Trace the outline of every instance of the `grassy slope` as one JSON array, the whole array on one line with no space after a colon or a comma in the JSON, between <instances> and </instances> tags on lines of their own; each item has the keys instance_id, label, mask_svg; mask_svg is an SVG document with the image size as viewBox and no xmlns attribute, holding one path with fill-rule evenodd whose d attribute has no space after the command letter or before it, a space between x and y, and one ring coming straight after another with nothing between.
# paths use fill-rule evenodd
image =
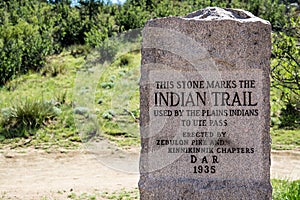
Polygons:
<instances>
[{"instance_id":1,"label":"grassy slope","mask_svg":"<svg viewBox=\"0 0 300 200\"><path fill-rule=\"evenodd\" d=\"M271 129L272 145L272 149L281 150L300 150L300 130L293 130L275 129Z\"/></svg>"},{"instance_id":2,"label":"grassy slope","mask_svg":"<svg viewBox=\"0 0 300 200\"><path fill-rule=\"evenodd\" d=\"M139 145L139 88L140 66L140 53L136 52L132 52L122 56L119 58L110 66L105 70L99 80L96 91L95 98L95 108L98 113L98 117L100 130L106 137L122 146Z\"/></svg>"},{"instance_id":3,"label":"grassy slope","mask_svg":"<svg viewBox=\"0 0 300 200\"><path fill-rule=\"evenodd\" d=\"M48 58L47 66L38 73L30 73L17 78L9 83L4 87L0 89L0 109L9 107L13 105L17 102L22 101L27 98L38 98L48 100L64 101L61 107L63 112L54 122L37 130L38 131L27 138L6 139L0 134L0 148L7 145L13 148L20 146L33 146L37 148L61 147L68 148L76 148L81 140L75 126L72 106L74 82L77 70L85 63L84 56L74 57L68 52L63 52L62 54L54 56ZM140 63L140 53L133 52L117 58L113 64L105 70L99 78L95 95L95 107L98 123L100 127L100 134L122 146L139 145L139 129L138 125L139 115L139 92L138 87ZM272 149L299 149L300 145L300 137L299 130L285 130L271 129L271 134L273 142Z\"/></svg>"},{"instance_id":4,"label":"grassy slope","mask_svg":"<svg viewBox=\"0 0 300 200\"><path fill-rule=\"evenodd\" d=\"M53 100L58 101L64 101L63 105L60 107L62 111L61 115L52 123L39 129L32 135L25 139L23 138L6 139L2 136L0 136L2 141L0 147L4 145L14 148L20 146L33 146L36 148L46 148L44 149L59 147L70 148L77 147L80 139L74 125L72 106L72 92L74 83L74 79L76 75L76 69L80 67L84 62L84 57L75 58L67 52L62 53L62 54L48 58L48 62L44 69L37 73L30 73L17 78L10 82L0 90L0 100L1 98L0 107L1 109L9 107L27 99L39 99L47 101Z\"/></svg>"},{"instance_id":5,"label":"grassy slope","mask_svg":"<svg viewBox=\"0 0 300 200\"><path fill-rule=\"evenodd\" d=\"M40 72L23 75L10 82L4 87L0 89L0 109L9 108L21 101L28 99L39 99L45 101L63 102L60 108L63 112L51 123L36 130L25 138L19 138L7 139L0 132L0 148L3 147L15 148L19 146L32 146L45 149L54 148L76 148L81 140L80 136L76 129L74 122L73 109L73 92L77 69L81 68L85 63L84 56L75 58L68 52L63 52L62 54L54 56L48 58L48 63ZM95 108L101 135L109 138L122 146L135 145L139 145L139 129L138 125L139 107L139 92L138 88L140 59L140 53L134 52L120 57L109 67L105 69L104 73L100 76L95 95Z\"/></svg>"}]
</instances>

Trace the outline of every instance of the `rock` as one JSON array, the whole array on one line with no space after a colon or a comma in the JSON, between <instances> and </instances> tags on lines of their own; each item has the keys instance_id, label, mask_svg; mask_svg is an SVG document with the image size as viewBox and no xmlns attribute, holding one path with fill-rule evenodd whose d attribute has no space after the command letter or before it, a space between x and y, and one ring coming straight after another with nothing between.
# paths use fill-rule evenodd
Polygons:
<instances>
[{"instance_id":1,"label":"rock","mask_svg":"<svg viewBox=\"0 0 300 200\"><path fill-rule=\"evenodd\" d=\"M88 108L84 107L77 107L75 108L74 109L74 114L76 114L83 115L88 114L89 110Z\"/></svg>"},{"instance_id":2,"label":"rock","mask_svg":"<svg viewBox=\"0 0 300 200\"><path fill-rule=\"evenodd\" d=\"M140 100L141 140L140 177L139 186L141 199L145 200L168 199L166 200L181 199L196 200L205 199L271 199L272 188L270 182L270 139L269 130L270 112L269 97L270 83L271 27L270 23L242 10L210 7L205 9L193 12L184 17L167 17L148 21L143 31L142 56L140 91L141 95Z\"/></svg>"}]
</instances>

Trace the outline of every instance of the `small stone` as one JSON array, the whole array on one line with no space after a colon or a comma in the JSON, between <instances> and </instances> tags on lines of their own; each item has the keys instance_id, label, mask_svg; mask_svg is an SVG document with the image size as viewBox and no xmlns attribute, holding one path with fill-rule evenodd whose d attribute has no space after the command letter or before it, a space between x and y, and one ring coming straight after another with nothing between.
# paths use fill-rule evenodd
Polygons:
<instances>
[{"instance_id":1,"label":"small stone","mask_svg":"<svg viewBox=\"0 0 300 200\"><path fill-rule=\"evenodd\" d=\"M89 109L85 107L78 107L74 108L74 114L84 115L88 113L89 111Z\"/></svg>"}]
</instances>

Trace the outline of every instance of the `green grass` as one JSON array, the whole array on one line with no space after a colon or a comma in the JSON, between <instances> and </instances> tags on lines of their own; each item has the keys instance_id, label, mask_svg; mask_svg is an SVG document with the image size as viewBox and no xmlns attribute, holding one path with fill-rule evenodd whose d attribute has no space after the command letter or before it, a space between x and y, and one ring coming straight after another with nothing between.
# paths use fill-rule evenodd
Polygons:
<instances>
[{"instance_id":1,"label":"green grass","mask_svg":"<svg viewBox=\"0 0 300 200\"><path fill-rule=\"evenodd\" d=\"M44 124L49 123L57 117L61 113L61 109L55 106L53 102L49 101L45 101L42 99L31 99L25 98L27 99L14 103L11 108L2 109L2 118L1 122L2 127L1 134L6 138L22 137L26 137L33 134L36 130Z\"/></svg>"},{"instance_id":2,"label":"green grass","mask_svg":"<svg viewBox=\"0 0 300 200\"><path fill-rule=\"evenodd\" d=\"M77 148L80 141L79 135L75 127L72 107L74 82L77 70L84 64L84 57L74 57L68 52L64 52L59 55L49 57L46 66L39 72L32 72L21 76L8 83L0 89L0 109L7 109L15 107L18 103L28 110L20 109L19 117L21 121L26 121L25 118L28 118L28 114L36 115L42 112L36 112L38 106L34 106L35 110L30 109L30 105L34 105L40 101L51 102L55 103L55 106L61 110L60 114L53 119L47 121L43 120L43 124L42 126L39 119L39 126L35 127L34 132L25 133L25 137L21 137L9 138L8 135L0 134L0 148L8 147L9 148L13 148L31 146L44 149L65 147L63 148ZM43 109L43 104L38 103ZM23 112L24 119L21 118ZM27 129L25 131L31 131L33 130ZM31 98L31 102L27 100Z\"/></svg>"},{"instance_id":3,"label":"green grass","mask_svg":"<svg viewBox=\"0 0 300 200\"><path fill-rule=\"evenodd\" d=\"M300 130L293 130L275 129L271 129L272 147L272 149L279 150L300 150Z\"/></svg>"},{"instance_id":4,"label":"green grass","mask_svg":"<svg viewBox=\"0 0 300 200\"><path fill-rule=\"evenodd\" d=\"M94 192L88 193L82 192L84 193L79 193L62 191L58 191L57 194L53 194L50 196L45 196L39 198L39 199L44 200L56 199L56 198L60 199L75 200L95 200L99 199L114 200L138 200L139 198L139 191L137 188L130 190L123 189L110 192L101 192L97 190L94 190ZM5 193L2 193L2 197L0 194L0 199L5 199L6 195ZM52 197L51 196L55 196L54 198Z\"/></svg>"},{"instance_id":5,"label":"green grass","mask_svg":"<svg viewBox=\"0 0 300 200\"><path fill-rule=\"evenodd\" d=\"M95 100L95 108L97 112L101 133L119 146L126 146L139 145L139 88L140 66L140 53L136 52L132 52L118 58L112 65L106 68L99 80L96 91Z\"/></svg>"},{"instance_id":6,"label":"green grass","mask_svg":"<svg viewBox=\"0 0 300 200\"><path fill-rule=\"evenodd\" d=\"M25 100L30 98L31 105L35 105L35 101L53 102L57 108L61 110L60 114L47 121L43 119L38 121L38 126L34 127L34 131L30 129L26 129L22 132L18 132L10 137L9 134L0 134L0 148L8 147L12 148L32 146L44 149L64 147L65 148L77 148L82 139L76 128L74 120L74 112L77 112L73 108L73 93L77 72L85 63L84 56L72 56L72 53L66 51L58 55L48 57L46 66L38 72L32 72L21 76L8 83L0 89L0 109L4 110L8 110L16 105L16 102L27 105ZM121 56L114 61L110 66L105 69L98 81L95 96L95 109L97 124L99 125L100 135L106 137L118 145L123 147L135 145L139 145L139 86L140 52L132 52ZM39 113L30 108L25 112L35 114ZM28 115L23 118L19 117L23 121L27 121ZM32 117L28 119L31 124L33 117ZM5 128L2 123L2 129ZM2 114L1 120L4 118Z\"/></svg>"},{"instance_id":7,"label":"green grass","mask_svg":"<svg viewBox=\"0 0 300 200\"><path fill-rule=\"evenodd\" d=\"M91 194L83 193L79 195L74 194L76 193L72 193L68 195L67 198L71 200L96 200L97 198L97 194Z\"/></svg>"},{"instance_id":8,"label":"green grass","mask_svg":"<svg viewBox=\"0 0 300 200\"><path fill-rule=\"evenodd\" d=\"M272 179L271 181L273 189L272 199L275 200L299 200L300 198L300 180L293 181L281 180L276 179Z\"/></svg>"},{"instance_id":9,"label":"green grass","mask_svg":"<svg viewBox=\"0 0 300 200\"><path fill-rule=\"evenodd\" d=\"M33 146L36 148L48 149L51 147L77 148L81 141L80 133L76 128L74 123L73 94L77 70L81 68L85 62L84 55L72 56L72 52L65 51L59 55L48 57L46 66L39 72L32 72L21 76L8 83L0 89L0 109L4 110L15 106L17 102L24 102L28 99L35 99L56 102L57 106L62 112L52 120L34 130L25 130L25 137L8 138L8 135L0 134L0 148L7 146L11 148ZM139 91L140 61L141 57L140 52L131 52L119 57L108 67L106 67L96 83L95 100L94 105L95 117L100 135L105 137L120 146L124 147L140 145L139 128ZM282 150L291 149L300 149L300 130L286 130L277 128L275 120L275 126L271 129L272 145L272 149ZM272 115L274 120L279 114L277 112L280 108L281 103L272 101ZM6 128L2 125L1 129Z\"/></svg>"},{"instance_id":10,"label":"green grass","mask_svg":"<svg viewBox=\"0 0 300 200\"><path fill-rule=\"evenodd\" d=\"M139 191L137 188L133 190L127 190L123 189L119 191L109 192L105 192L101 195L103 198L115 200L138 200L139 198Z\"/></svg>"}]
</instances>

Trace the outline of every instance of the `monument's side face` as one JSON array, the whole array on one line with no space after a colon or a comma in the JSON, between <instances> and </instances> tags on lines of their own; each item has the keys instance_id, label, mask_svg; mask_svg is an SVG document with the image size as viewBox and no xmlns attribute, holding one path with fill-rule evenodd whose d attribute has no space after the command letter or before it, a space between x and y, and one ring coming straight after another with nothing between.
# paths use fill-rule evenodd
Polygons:
<instances>
[{"instance_id":1,"label":"monument's side face","mask_svg":"<svg viewBox=\"0 0 300 200\"><path fill-rule=\"evenodd\" d=\"M141 95L140 100L141 140L142 146L140 162L140 178L139 185L141 200L154 199L189 199L271 199L272 189L270 183L270 144L269 125L270 117L269 92L270 84L269 75L270 71L271 37L271 27L268 22L254 16L248 12L240 10L213 8L207 8L190 14L185 17L170 17L152 20L148 21L143 31L142 60L140 88Z\"/></svg>"}]
</instances>

